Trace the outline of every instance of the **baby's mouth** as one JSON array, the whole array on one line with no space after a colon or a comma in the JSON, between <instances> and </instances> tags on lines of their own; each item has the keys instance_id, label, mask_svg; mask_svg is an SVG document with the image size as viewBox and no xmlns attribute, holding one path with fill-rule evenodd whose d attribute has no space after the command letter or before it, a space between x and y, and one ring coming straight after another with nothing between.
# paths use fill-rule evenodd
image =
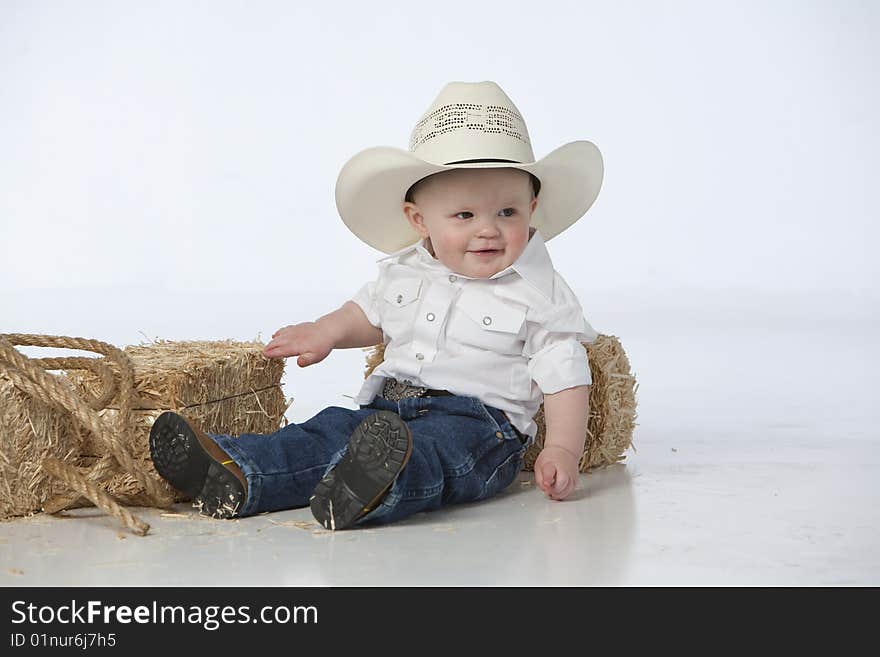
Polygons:
<instances>
[{"instance_id":1,"label":"baby's mouth","mask_svg":"<svg viewBox=\"0 0 880 657\"><path fill-rule=\"evenodd\" d=\"M480 249L476 250L470 250L467 252L479 257L491 257L499 255L503 252L503 249Z\"/></svg>"}]
</instances>

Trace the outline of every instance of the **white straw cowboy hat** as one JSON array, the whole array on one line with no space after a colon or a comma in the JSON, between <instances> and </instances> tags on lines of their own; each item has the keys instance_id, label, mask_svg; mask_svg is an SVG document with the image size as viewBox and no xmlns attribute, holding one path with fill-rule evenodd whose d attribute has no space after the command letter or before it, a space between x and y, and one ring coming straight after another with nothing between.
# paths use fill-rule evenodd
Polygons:
<instances>
[{"instance_id":1,"label":"white straw cowboy hat","mask_svg":"<svg viewBox=\"0 0 880 657\"><path fill-rule=\"evenodd\" d=\"M416 242L420 237L408 223L402 208L407 190L417 181L427 176L450 169L512 167L532 173L541 183L537 206L530 222L547 241L575 223L591 206L599 193L603 177L602 155L594 144L584 140L568 142L536 162L524 120L513 102L494 81L471 83L455 81L445 86L413 129L408 150L385 146L367 148L348 160L339 172L335 192L337 208L344 222L354 234L369 245L385 253L392 253Z\"/></svg>"}]
</instances>

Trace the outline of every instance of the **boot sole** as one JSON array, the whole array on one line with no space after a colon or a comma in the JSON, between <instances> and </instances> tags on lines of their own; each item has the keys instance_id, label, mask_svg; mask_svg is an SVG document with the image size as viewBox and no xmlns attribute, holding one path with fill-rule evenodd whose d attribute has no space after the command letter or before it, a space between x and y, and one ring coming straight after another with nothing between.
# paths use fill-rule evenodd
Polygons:
<instances>
[{"instance_id":1,"label":"boot sole","mask_svg":"<svg viewBox=\"0 0 880 657\"><path fill-rule=\"evenodd\" d=\"M353 432L349 440L347 451L333 469L318 483L310 500L310 508L315 519L327 529L336 530L349 528L372 508L391 487L395 479L408 462L413 448L411 431L397 413L389 411L378 411L363 420Z\"/></svg>"},{"instance_id":2,"label":"boot sole","mask_svg":"<svg viewBox=\"0 0 880 657\"><path fill-rule=\"evenodd\" d=\"M217 518L233 518L244 501L245 489L237 477L207 452L195 432L185 418L173 412L164 412L155 420L150 432L150 455L157 472L175 488L191 498L200 511Z\"/></svg>"}]
</instances>

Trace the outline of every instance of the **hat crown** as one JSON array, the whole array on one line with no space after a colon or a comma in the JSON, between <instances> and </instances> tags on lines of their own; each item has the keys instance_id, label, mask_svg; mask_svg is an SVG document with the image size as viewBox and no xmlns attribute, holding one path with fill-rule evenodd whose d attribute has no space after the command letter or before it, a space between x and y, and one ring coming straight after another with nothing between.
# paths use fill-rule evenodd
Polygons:
<instances>
[{"instance_id":1,"label":"hat crown","mask_svg":"<svg viewBox=\"0 0 880 657\"><path fill-rule=\"evenodd\" d=\"M470 82L455 81L445 85L428 109L417 122L410 136L409 151L426 162L443 165L474 161L499 160L520 163L533 163L535 159L525 121L514 103L494 81Z\"/></svg>"}]
</instances>

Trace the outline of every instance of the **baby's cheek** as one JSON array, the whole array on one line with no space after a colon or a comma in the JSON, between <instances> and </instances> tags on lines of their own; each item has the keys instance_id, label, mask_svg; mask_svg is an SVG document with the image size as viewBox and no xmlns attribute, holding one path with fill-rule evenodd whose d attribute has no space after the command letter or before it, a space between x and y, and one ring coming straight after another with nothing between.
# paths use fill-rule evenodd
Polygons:
<instances>
[{"instance_id":1,"label":"baby's cheek","mask_svg":"<svg viewBox=\"0 0 880 657\"><path fill-rule=\"evenodd\" d=\"M451 236L447 235L442 235L437 242L436 241L438 254L448 259L456 259L460 258L462 249L458 241Z\"/></svg>"}]
</instances>

